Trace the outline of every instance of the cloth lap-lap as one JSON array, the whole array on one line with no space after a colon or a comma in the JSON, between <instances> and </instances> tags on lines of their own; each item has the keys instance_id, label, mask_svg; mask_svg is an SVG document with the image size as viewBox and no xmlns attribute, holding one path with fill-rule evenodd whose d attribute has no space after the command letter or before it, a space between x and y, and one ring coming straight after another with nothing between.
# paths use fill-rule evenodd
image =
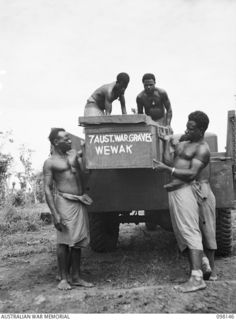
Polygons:
<instances>
[{"instance_id":1,"label":"cloth lap-lap","mask_svg":"<svg viewBox=\"0 0 236 320\"><path fill-rule=\"evenodd\" d=\"M199 210L197 202L192 190L191 185L184 185L184 186L174 191L168 193L170 208L170 212L172 224L174 229L178 245L181 251L187 248L187 247L191 249L203 250L202 242L202 238L199 226Z\"/></svg>"},{"instance_id":2,"label":"cloth lap-lap","mask_svg":"<svg viewBox=\"0 0 236 320\"><path fill-rule=\"evenodd\" d=\"M170 210L171 218L176 237L180 250L182 251L187 247L191 249L203 250L203 245L207 248L213 250L217 249L215 233L215 198L208 182L203 182L196 184L193 183L189 185L186 184L174 191L168 193L170 205Z\"/></svg>"},{"instance_id":3,"label":"cloth lap-lap","mask_svg":"<svg viewBox=\"0 0 236 320\"><path fill-rule=\"evenodd\" d=\"M64 226L62 231L57 231L57 243L69 245L71 247L84 247L88 246L90 240L88 216L86 208L79 200L76 201L67 199L58 193L55 200L56 207L62 219Z\"/></svg>"}]
</instances>

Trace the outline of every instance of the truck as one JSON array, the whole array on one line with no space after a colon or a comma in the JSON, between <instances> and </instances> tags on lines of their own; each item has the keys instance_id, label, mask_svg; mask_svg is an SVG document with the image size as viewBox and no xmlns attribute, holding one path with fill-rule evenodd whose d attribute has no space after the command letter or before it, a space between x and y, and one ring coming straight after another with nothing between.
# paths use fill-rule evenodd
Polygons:
<instances>
[{"instance_id":1,"label":"truck","mask_svg":"<svg viewBox=\"0 0 236 320\"><path fill-rule=\"evenodd\" d=\"M163 185L170 181L170 175L166 173L156 173L153 169L153 158L162 160L162 143L159 138L160 134L168 134L168 128L159 125L148 116L135 114L136 115L120 115L96 117L79 117L79 125L84 128L85 140L78 139L72 135L72 146L77 149L83 148L83 154L86 170L84 177L85 192L93 199L93 204L88 208L90 227L90 244L92 249L97 252L108 252L116 249L119 235L119 227L121 223L145 223L148 230L154 230L158 224L168 232L172 232L172 228L168 205L168 197ZM228 113L226 148L225 152L218 152L217 136L212 133L205 132L205 138L209 145L211 153L210 162L208 166L210 171L210 184L216 199L216 220L217 254L225 256L230 255L232 251L232 211L235 207L236 138L235 125L236 118L235 111L231 109Z\"/></svg>"}]
</instances>

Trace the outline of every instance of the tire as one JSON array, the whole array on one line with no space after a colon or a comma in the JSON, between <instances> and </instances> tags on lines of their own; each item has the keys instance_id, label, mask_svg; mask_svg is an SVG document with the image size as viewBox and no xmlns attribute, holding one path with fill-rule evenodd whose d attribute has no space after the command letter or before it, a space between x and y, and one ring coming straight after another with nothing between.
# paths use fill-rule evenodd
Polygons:
<instances>
[{"instance_id":1,"label":"tire","mask_svg":"<svg viewBox=\"0 0 236 320\"><path fill-rule=\"evenodd\" d=\"M225 208L219 208L221 209L217 209L216 216L216 234L217 248L216 255L221 256L229 256L232 252L232 228L231 213L231 209Z\"/></svg>"},{"instance_id":2,"label":"tire","mask_svg":"<svg viewBox=\"0 0 236 320\"><path fill-rule=\"evenodd\" d=\"M117 246L117 242L119 234L119 228L118 213L89 213L90 233L90 245L93 250L97 252L108 252L116 250Z\"/></svg>"},{"instance_id":3,"label":"tire","mask_svg":"<svg viewBox=\"0 0 236 320\"><path fill-rule=\"evenodd\" d=\"M148 210L144 212L145 214L146 219L147 217L147 221L145 223L147 229L151 231L152 231L156 230L157 224L157 222L155 220L155 211L152 211Z\"/></svg>"}]
</instances>

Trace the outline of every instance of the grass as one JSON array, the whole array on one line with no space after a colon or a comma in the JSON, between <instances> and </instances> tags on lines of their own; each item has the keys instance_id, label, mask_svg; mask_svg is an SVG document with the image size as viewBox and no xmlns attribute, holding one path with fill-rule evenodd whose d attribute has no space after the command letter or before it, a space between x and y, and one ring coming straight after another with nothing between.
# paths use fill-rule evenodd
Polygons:
<instances>
[{"instance_id":1,"label":"grass","mask_svg":"<svg viewBox=\"0 0 236 320\"><path fill-rule=\"evenodd\" d=\"M23 258L35 253L51 252L55 250L55 234L51 231L54 229L53 225L46 225L40 218L40 213L49 211L46 204L38 204L36 205L32 205L25 207L7 207L0 209L0 235L1 239L0 246L0 258L3 260L10 258Z\"/></svg>"},{"instance_id":2,"label":"grass","mask_svg":"<svg viewBox=\"0 0 236 320\"><path fill-rule=\"evenodd\" d=\"M40 213L43 211L48 211L46 204L37 204L35 205L31 205L27 207L16 207L18 208L12 206L3 208L0 211L0 235L1 237L5 235L13 234L17 232L25 233L26 232L32 232L40 230L44 224L42 220L40 220Z\"/></svg>"}]
</instances>

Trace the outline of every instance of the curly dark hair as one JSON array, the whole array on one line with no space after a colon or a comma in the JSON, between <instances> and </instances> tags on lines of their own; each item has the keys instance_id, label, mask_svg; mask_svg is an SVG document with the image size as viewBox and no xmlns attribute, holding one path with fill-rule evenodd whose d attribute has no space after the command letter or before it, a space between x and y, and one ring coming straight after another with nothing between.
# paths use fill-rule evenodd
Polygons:
<instances>
[{"instance_id":1,"label":"curly dark hair","mask_svg":"<svg viewBox=\"0 0 236 320\"><path fill-rule=\"evenodd\" d=\"M60 131L64 131L65 133L65 129L61 128L52 128L48 138L52 145L53 144L54 146L54 140L58 138L58 134Z\"/></svg>"},{"instance_id":2,"label":"curly dark hair","mask_svg":"<svg viewBox=\"0 0 236 320\"><path fill-rule=\"evenodd\" d=\"M154 74L150 73L145 73L147 74L144 74L142 78L142 80L143 84L145 80L150 80L150 79L154 80L155 83L156 81Z\"/></svg>"},{"instance_id":3,"label":"curly dark hair","mask_svg":"<svg viewBox=\"0 0 236 320\"><path fill-rule=\"evenodd\" d=\"M123 72L121 73L119 73L116 78L116 80L118 83L122 83L123 84L128 85L130 78L128 74Z\"/></svg>"},{"instance_id":4,"label":"curly dark hair","mask_svg":"<svg viewBox=\"0 0 236 320\"><path fill-rule=\"evenodd\" d=\"M190 113L187 120L196 122L197 127L204 133L207 129L209 124L209 119L207 115L204 112L200 111L197 111Z\"/></svg>"}]
</instances>

